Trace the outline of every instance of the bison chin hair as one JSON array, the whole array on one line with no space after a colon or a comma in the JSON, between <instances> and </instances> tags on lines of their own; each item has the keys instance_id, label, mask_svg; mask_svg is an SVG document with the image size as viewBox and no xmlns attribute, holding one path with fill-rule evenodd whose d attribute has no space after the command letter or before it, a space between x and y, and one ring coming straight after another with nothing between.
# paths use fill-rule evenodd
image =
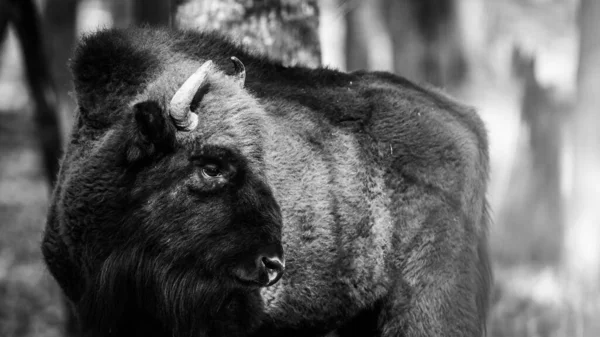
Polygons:
<instances>
[{"instance_id":1,"label":"bison chin hair","mask_svg":"<svg viewBox=\"0 0 600 337\"><path fill-rule=\"evenodd\" d=\"M85 336L195 336L244 336L257 327L260 319L257 313L262 312L262 302L258 289L236 287L214 277L202 276L200 272L189 265L175 265L163 257L150 256L139 249L130 249L122 252L111 254L102 265L101 270L92 280L77 305L82 330Z\"/></svg>"}]
</instances>

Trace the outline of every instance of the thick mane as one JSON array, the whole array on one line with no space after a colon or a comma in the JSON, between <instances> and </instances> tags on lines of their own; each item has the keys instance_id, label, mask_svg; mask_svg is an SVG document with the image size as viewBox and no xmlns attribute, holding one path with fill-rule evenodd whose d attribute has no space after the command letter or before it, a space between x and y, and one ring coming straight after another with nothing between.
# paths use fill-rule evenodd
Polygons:
<instances>
[{"instance_id":1,"label":"thick mane","mask_svg":"<svg viewBox=\"0 0 600 337\"><path fill-rule=\"evenodd\" d=\"M232 336L243 334L246 329L254 328L257 324L256 317L247 315L247 306L256 306L255 310L260 310L255 301L247 301L248 296L254 300L257 295L245 293L241 296L234 291L223 292L223 286L208 278L201 278L188 268L173 265L137 247L123 251L116 251L103 263L100 273L92 280L92 284L84 294L77 307L83 324L90 329L92 336L103 336L112 334L118 336L166 336L172 332L174 336L203 336L207 335ZM228 324L235 319L239 324Z\"/></svg>"}]
</instances>

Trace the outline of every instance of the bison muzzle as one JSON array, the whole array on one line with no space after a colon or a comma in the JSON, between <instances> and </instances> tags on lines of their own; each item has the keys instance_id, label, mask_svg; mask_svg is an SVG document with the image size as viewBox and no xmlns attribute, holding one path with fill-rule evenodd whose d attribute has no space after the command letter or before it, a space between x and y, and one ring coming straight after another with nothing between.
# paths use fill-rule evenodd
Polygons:
<instances>
[{"instance_id":1,"label":"bison muzzle","mask_svg":"<svg viewBox=\"0 0 600 337\"><path fill-rule=\"evenodd\" d=\"M487 250L487 211L485 197L488 168L487 142L484 127L475 112L433 89L423 88L390 73L370 72L343 73L334 70L288 67L249 52L219 34L147 29L104 30L83 38L71 62L78 107L49 211L42 249L48 268L62 288L78 318L84 336L406 336L480 336L484 334L491 278Z\"/></svg>"}]
</instances>

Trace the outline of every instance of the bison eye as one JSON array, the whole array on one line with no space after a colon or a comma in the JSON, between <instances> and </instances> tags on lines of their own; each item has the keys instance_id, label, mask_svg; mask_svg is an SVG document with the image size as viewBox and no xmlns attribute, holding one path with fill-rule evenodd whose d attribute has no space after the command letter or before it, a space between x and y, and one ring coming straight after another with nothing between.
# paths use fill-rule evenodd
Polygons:
<instances>
[{"instance_id":1,"label":"bison eye","mask_svg":"<svg viewBox=\"0 0 600 337\"><path fill-rule=\"evenodd\" d=\"M203 175L207 178L214 178L222 176L222 172L219 166L215 164L207 164L202 167L201 171Z\"/></svg>"}]
</instances>

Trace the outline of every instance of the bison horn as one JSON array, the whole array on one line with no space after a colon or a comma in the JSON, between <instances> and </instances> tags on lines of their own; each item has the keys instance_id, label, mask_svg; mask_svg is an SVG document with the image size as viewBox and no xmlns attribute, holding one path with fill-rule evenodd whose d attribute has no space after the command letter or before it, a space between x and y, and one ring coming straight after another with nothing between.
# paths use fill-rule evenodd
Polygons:
<instances>
[{"instance_id":1,"label":"bison horn","mask_svg":"<svg viewBox=\"0 0 600 337\"><path fill-rule=\"evenodd\" d=\"M235 76L234 74L236 84L237 82L242 89L244 87L246 74L244 65L237 57L233 56L232 55L231 60L233 63L235 72Z\"/></svg>"},{"instance_id":2,"label":"bison horn","mask_svg":"<svg viewBox=\"0 0 600 337\"><path fill-rule=\"evenodd\" d=\"M200 66L182 85L173 96L170 103L170 115L178 129L186 131L194 130L197 126L198 122L198 118L197 114L191 112L190 108L192 101L198 90L206 84L208 71L212 66L212 61L209 60Z\"/></svg>"}]
</instances>

